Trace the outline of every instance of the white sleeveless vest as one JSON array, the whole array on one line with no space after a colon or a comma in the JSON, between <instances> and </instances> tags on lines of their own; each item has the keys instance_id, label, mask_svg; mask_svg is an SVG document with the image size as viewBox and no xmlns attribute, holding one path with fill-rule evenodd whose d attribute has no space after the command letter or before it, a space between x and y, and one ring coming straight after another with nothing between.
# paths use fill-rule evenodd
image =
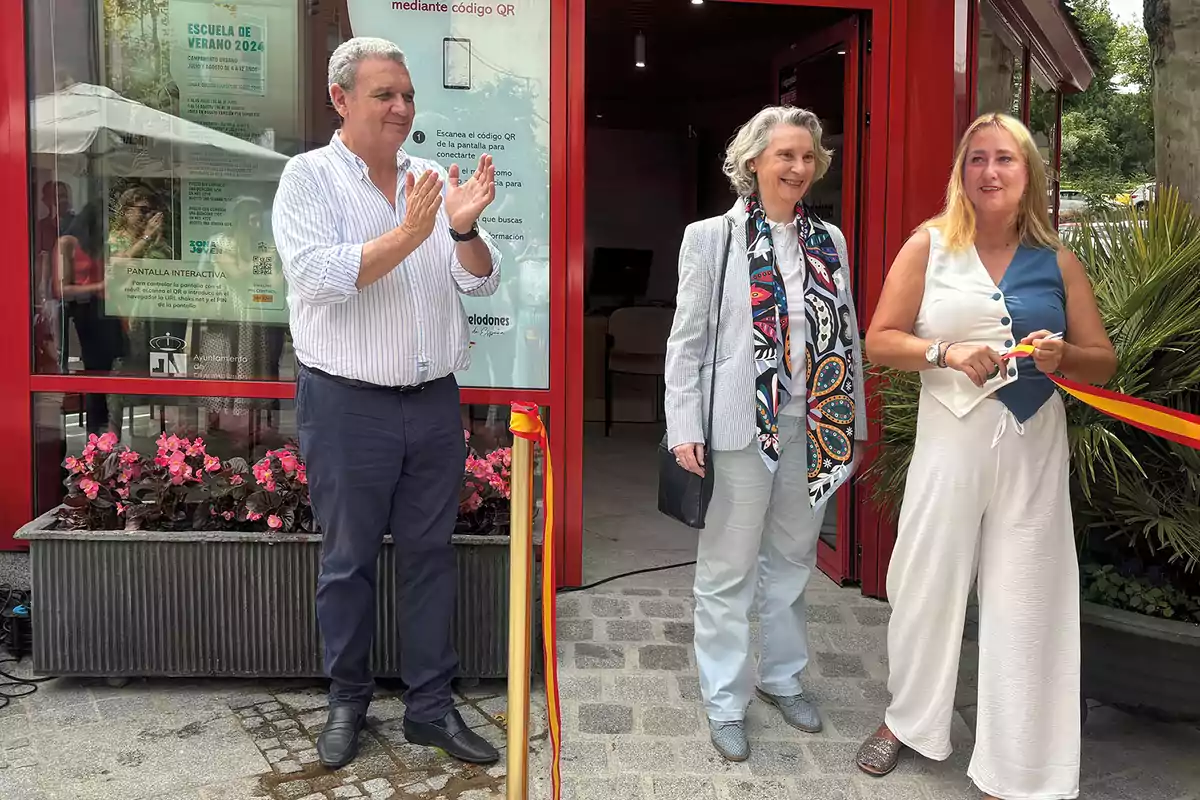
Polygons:
<instances>
[{"instance_id":1,"label":"white sleeveless vest","mask_svg":"<svg viewBox=\"0 0 1200 800\"><path fill-rule=\"evenodd\" d=\"M925 339L988 345L1002 354L1015 345L1011 319L1003 294L991 278L973 246L957 251L946 250L937 230L930 228L930 252L925 276L924 293L914 326L914 335ZM949 368L930 367L920 372L923 388L960 419L1001 387L1018 380L1015 363L1009 362L999 374L979 388L962 372Z\"/></svg>"}]
</instances>

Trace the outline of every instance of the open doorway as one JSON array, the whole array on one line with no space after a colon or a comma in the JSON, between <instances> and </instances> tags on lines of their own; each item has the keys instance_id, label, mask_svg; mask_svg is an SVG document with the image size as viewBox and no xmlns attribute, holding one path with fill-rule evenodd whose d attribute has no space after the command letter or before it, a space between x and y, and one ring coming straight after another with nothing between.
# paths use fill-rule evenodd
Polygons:
<instances>
[{"instance_id":1,"label":"open doorway","mask_svg":"<svg viewBox=\"0 0 1200 800\"><path fill-rule=\"evenodd\" d=\"M819 215L842 228L848 240L852 264L859 239L858 208L863 195L860 165L868 120L863 101L870 16L835 8L748 2L696 3L690 0L589 0L586 13L586 204L584 358L585 413L583 570L585 581L624 571L693 559L696 534L657 515L656 447L663 434L662 364L674 309L679 242L687 223L725 212L735 199L721 170L725 145L738 126L767 104L786 103L811 109L823 120L824 145L835 151L832 167L807 197ZM821 538L819 566L838 582L856 578L852 491L848 486L829 505Z\"/></svg>"}]
</instances>

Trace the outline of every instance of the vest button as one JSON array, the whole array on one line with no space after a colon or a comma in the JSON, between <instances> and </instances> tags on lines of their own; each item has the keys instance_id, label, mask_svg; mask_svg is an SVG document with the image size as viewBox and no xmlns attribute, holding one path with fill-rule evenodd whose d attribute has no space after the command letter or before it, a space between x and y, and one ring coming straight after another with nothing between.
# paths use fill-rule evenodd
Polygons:
<instances>
[{"instance_id":1,"label":"vest button","mask_svg":"<svg viewBox=\"0 0 1200 800\"><path fill-rule=\"evenodd\" d=\"M1008 373L1010 377L1015 377L1017 374L1017 369L1014 367L1010 367Z\"/></svg>"},{"instance_id":2,"label":"vest button","mask_svg":"<svg viewBox=\"0 0 1200 800\"><path fill-rule=\"evenodd\" d=\"M1009 317L1005 316L1000 320L1001 324L1007 326L1011 323L1011 319Z\"/></svg>"},{"instance_id":3,"label":"vest button","mask_svg":"<svg viewBox=\"0 0 1200 800\"><path fill-rule=\"evenodd\" d=\"M1000 301L1002 296L1001 293L997 292L992 295L992 299L995 301Z\"/></svg>"},{"instance_id":4,"label":"vest button","mask_svg":"<svg viewBox=\"0 0 1200 800\"><path fill-rule=\"evenodd\" d=\"M1014 341L1011 339L1009 339L1005 341L1005 345L1003 345L1007 348L1011 348L1014 344Z\"/></svg>"}]
</instances>

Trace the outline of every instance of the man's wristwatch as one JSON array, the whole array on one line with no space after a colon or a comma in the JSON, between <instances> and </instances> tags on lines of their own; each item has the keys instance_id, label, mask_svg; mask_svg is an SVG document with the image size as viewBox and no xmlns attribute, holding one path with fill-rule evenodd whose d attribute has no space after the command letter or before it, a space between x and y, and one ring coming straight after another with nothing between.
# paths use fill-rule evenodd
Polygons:
<instances>
[{"instance_id":1,"label":"man's wristwatch","mask_svg":"<svg viewBox=\"0 0 1200 800\"><path fill-rule=\"evenodd\" d=\"M449 230L451 238L457 242L465 242L475 239L479 234L477 222L475 222L467 233L460 233L451 226Z\"/></svg>"}]
</instances>

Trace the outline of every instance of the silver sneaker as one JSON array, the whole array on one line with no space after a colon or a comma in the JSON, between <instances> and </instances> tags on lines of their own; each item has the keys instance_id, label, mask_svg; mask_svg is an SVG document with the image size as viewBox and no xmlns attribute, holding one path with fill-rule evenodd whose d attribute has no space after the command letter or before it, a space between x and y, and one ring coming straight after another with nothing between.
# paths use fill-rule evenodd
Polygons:
<instances>
[{"instance_id":1,"label":"silver sneaker","mask_svg":"<svg viewBox=\"0 0 1200 800\"><path fill-rule=\"evenodd\" d=\"M815 705L804 699L802 695L784 696L772 695L758 687L756 691L759 698L765 702L778 708L785 722L795 728L808 733L817 733L822 730L823 724L819 713Z\"/></svg>"},{"instance_id":2,"label":"silver sneaker","mask_svg":"<svg viewBox=\"0 0 1200 800\"><path fill-rule=\"evenodd\" d=\"M749 746L743 721L719 722L709 719L710 738L714 746L723 757L732 762L741 762L747 760L749 756Z\"/></svg>"}]
</instances>

